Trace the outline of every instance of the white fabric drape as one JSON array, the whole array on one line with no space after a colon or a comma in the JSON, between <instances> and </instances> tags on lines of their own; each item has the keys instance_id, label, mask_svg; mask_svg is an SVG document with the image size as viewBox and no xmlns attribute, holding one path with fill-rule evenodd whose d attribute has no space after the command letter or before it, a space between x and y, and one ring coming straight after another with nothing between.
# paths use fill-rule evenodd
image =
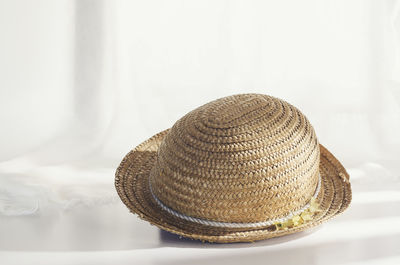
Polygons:
<instances>
[{"instance_id":1,"label":"white fabric drape","mask_svg":"<svg viewBox=\"0 0 400 265\"><path fill-rule=\"evenodd\" d=\"M314 126L320 141L334 153L348 170L352 178L356 201L372 193L381 198L390 190L387 200L400 194L400 1L350 0L219 1L152 0L148 1L54 0L1 0L0 8L0 216L33 215L58 212L73 208L77 205L90 206L119 202L113 186L115 170L123 156L137 144L159 131L167 128L187 112L211 100L230 94L252 92L269 94L286 100L302 110Z\"/></svg>"}]
</instances>

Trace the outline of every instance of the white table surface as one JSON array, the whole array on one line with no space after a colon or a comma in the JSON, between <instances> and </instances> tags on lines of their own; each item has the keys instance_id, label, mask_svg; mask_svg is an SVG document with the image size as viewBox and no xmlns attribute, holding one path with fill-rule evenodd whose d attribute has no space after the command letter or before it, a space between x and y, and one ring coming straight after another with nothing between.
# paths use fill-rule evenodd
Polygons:
<instances>
[{"instance_id":1,"label":"white table surface","mask_svg":"<svg viewBox=\"0 0 400 265\"><path fill-rule=\"evenodd\" d=\"M376 182L374 165L367 164L357 169L355 168L349 170L352 177L353 199L351 206L345 213L313 230L253 243L213 244L185 239L163 231L131 214L119 200L96 206L79 205L62 211L48 208L33 215L14 217L0 217L0 265L21 264L175 264L308 264L400 264L400 185L397 178L382 175L382 181ZM367 171L370 177L366 176Z\"/></svg>"}]
</instances>

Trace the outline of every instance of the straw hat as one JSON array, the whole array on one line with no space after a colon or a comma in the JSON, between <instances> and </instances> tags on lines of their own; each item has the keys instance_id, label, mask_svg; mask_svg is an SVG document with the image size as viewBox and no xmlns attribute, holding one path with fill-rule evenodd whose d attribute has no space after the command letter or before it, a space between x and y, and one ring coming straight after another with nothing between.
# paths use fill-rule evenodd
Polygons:
<instances>
[{"instance_id":1,"label":"straw hat","mask_svg":"<svg viewBox=\"0 0 400 265\"><path fill-rule=\"evenodd\" d=\"M349 206L351 199L351 188L347 172L337 159L324 147L319 144L313 128L307 119L297 108L282 100L262 94L240 94L217 99L190 112L175 123L173 127L155 135L138 146L126 155L116 172L115 185L120 197L127 207L141 218L164 230L194 239L213 242L249 242L297 232L313 227L341 213Z\"/></svg>"}]
</instances>

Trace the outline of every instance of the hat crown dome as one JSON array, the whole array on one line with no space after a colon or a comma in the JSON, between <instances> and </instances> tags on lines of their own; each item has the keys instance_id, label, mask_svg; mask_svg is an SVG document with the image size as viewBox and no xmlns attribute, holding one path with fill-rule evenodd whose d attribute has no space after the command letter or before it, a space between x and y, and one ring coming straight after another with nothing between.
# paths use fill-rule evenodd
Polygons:
<instances>
[{"instance_id":1,"label":"hat crown dome","mask_svg":"<svg viewBox=\"0 0 400 265\"><path fill-rule=\"evenodd\" d=\"M297 108L282 100L270 96L258 94L240 94L215 100L190 112L177 121L164 138L158 150L157 159L150 173L150 181L153 194L166 206L184 215L213 221L242 223L260 222L285 216L307 204L318 186L320 150L314 130L308 120Z\"/></svg>"}]
</instances>

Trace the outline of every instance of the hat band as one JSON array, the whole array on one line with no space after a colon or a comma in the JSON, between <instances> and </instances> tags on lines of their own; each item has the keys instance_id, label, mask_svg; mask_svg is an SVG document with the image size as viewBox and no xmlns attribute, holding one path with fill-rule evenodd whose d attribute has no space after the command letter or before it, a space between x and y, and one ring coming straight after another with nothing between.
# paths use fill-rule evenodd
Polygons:
<instances>
[{"instance_id":1,"label":"hat band","mask_svg":"<svg viewBox=\"0 0 400 265\"><path fill-rule=\"evenodd\" d=\"M245 223L225 222L215 221L193 217L184 214L176 211L167 206L161 201L157 197L154 193L152 189L151 183L149 177L149 186L151 194L154 199L161 208L176 217L189 221L205 225L216 227L241 228L260 227L269 226L278 223L283 223L287 221L297 215L299 215L305 211L310 207L310 203L312 199L316 199L319 193L321 185L321 175L319 174L318 182L317 187L314 194L308 203L300 209L296 211L290 213L286 216L281 218L271 219L261 222Z\"/></svg>"}]
</instances>

